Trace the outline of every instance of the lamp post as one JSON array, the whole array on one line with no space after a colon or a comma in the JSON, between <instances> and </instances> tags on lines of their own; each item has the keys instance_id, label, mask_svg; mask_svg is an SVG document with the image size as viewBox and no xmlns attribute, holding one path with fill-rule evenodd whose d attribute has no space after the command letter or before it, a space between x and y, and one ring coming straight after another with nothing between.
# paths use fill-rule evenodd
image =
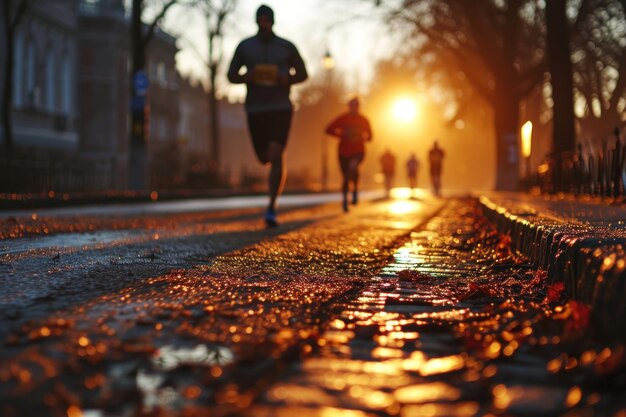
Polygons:
<instances>
[{"instance_id":1,"label":"lamp post","mask_svg":"<svg viewBox=\"0 0 626 417\"><path fill-rule=\"evenodd\" d=\"M525 175L527 184L527 188L530 188L531 177L530 158L531 154L532 136L532 131L533 125L531 121L526 121L521 128L521 148L522 154L525 160Z\"/></svg>"},{"instance_id":2,"label":"lamp post","mask_svg":"<svg viewBox=\"0 0 626 417\"><path fill-rule=\"evenodd\" d=\"M322 157L321 176L322 190L327 192L328 182L328 137L325 135L323 139L322 146ZM322 65L325 71L324 92L326 95L329 91L331 70L335 67L335 63L334 59L327 49L322 60Z\"/></svg>"}]
</instances>

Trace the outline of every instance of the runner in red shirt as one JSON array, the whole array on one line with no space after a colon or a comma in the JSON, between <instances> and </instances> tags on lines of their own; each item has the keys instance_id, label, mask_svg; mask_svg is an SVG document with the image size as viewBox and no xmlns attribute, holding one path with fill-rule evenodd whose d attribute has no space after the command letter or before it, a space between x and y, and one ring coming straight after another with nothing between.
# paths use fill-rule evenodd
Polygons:
<instances>
[{"instance_id":1,"label":"runner in red shirt","mask_svg":"<svg viewBox=\"0 0 626 417\"><path fill-rule=\"evenodd\" d=\"M349 111L341 115L331 122L326 128L326 133L340 139L338 152L340 165L343 178L342 186L343 206L343 211L348 212L348 198L349 184L353 183L352 192L352 204L357 204L358 200L358 188L359 166L363 159L365 154L365 141L371 141L372 135L369 121L359 113L359 100L355 97L348 102Z\"/></svg>"}]
</instances>

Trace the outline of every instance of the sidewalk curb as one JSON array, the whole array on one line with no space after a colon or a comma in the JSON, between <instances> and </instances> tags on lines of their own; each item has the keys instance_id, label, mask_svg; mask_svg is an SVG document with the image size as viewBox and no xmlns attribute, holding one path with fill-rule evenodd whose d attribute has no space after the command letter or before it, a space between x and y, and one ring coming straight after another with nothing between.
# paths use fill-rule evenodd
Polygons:
<instances>
[{"instance_id":1,"label":"sidewalk curb","mask_svg":"<svg viewBox=\"0 0 626 417\"><path fill-rule=\"evenodd\" d=\"M547 271L549 282L564 282L566 293L572 298L591 305L593 328L598 330L599 336L613 340L626 341L626 251L626 238L623 233L617 233L609 228L587 225L577 222L542 215L535 211L521 210L513 206L504 206L485 196L480 196L478 200L485 216L493 222L501 233L510 235L513 248L529 258L532 264Z\"/></svg>"}]
</instances>

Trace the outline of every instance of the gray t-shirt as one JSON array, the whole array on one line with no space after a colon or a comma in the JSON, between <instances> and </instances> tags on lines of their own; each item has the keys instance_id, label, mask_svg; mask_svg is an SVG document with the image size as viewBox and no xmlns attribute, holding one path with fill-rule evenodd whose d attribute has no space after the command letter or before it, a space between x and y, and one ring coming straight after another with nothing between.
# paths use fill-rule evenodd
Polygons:
<instances>
[{"instance_id":1,"label":"gray t-shirt","mask_svg":"<svg viewBox=\"0 0 626 417\"><path fill-rule=\"evenodd\" d=\"M279 110L288 110L292 108L289 96L291 85L306 80L308 76L304 63L295 45L289 41L274 35L265 39L258 34L242 41L237 47L228 71L228 79L234 83L247 83L247 94L245 104L246 112L251 113ZM238 74L243 66L249 72L254 69L254 80L246 82L245 76ZM278 83L279 77L289 80L286 84Z\"/></svg>"}]
</instances>

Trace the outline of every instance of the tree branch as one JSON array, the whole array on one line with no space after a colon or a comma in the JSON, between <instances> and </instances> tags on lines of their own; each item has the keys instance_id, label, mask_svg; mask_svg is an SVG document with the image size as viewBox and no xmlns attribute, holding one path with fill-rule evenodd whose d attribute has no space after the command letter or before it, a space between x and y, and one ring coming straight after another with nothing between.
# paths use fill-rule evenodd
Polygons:
<instances>
[{"instance_id":1,"label":"tree branch","mask_svg":"<svg viewBox=\"0 0 626 417\"><path fill-rule=\"evenodd\" d=\"M149 43L153 36L157 26L164 17L169 9L179 1L177 0L169 0L162 8L160 12L153 20L148 26L148 29L146 33L142 38L142 47L144 47Z\"/></svg>"}]
</instances>

